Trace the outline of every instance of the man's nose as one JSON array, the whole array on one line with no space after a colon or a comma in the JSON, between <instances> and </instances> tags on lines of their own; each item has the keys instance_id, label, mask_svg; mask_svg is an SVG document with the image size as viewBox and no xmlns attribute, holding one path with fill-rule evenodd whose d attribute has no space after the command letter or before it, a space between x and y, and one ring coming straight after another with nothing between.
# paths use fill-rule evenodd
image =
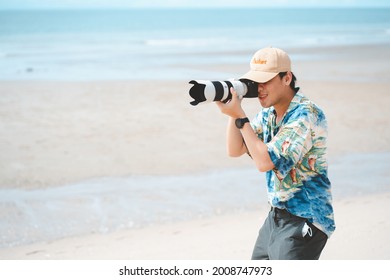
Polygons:
<instances>
[{"instance_id":1,"label":"man's nose","mask_svg":"<svg viewBox=\"0 0 390 280\"><path fill-rule=\"evenodd\" d=\"M265 86L265 84L259 83L258 84L258 91L264 90Z\"/></svg>"}]
</instances>

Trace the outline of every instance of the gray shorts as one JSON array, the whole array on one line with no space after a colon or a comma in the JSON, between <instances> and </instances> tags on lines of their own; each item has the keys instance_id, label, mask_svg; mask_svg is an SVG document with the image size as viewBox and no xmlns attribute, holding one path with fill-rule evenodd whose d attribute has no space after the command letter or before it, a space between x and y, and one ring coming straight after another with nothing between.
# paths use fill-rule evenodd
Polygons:
<instances>
[{"instance_id":1,"label":"gray shorts","mask_svg":"<svg viewBox=\"0 0 390 280\"><path fill-rule=\"evenodd\" d=\"M264 260L268 259L273 260L315 260L319 259L321 253L328 239L327 235L303 218L291 214L287 211L272 207L260 231L253 251L252 260Z\"/></svg>"}]
</instances>

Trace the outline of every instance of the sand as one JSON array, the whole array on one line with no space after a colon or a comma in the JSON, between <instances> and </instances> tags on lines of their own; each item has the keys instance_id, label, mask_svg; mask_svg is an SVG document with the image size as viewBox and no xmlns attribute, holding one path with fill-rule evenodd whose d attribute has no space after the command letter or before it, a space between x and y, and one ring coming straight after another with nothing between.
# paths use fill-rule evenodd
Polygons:
<instances>
[{"instance_id":1,"label":"sand","mask_svg":"<svg viewBox=\"0 0 390 280\"><path fill-rule=\"evenodd\" d=\"M86 236L68 238L48 243L41 243L0 250L0 259L71 259L80 260L87 259L96 260L101 259L126 260L246 260L250 258L258 230L268 212L266 208L261 210L232 215L228 215L164 225L153 226L135 230L124 230L105 235L93 234ZM386 241L390 227L385 215L374 215L383 211L383 206L390 201L390 192L341 200L334 204L338 226L337 231L331 236L321 256L321 260L388 260L390 256L390 244Z\"/></svg>"},{"instance_id":2,"label":"sand","mask_svg":"<svg viewBox=\"0 0 390 280\"><path fill-rule=\"evenodd\" d=\"M225 150L225 135L226 119L213 104L194 107L189 105L188 81L90 81L86 82L48 81L0 81L0 114L1 118L0 151L0 188L33 190L57 187L92 178L140 175L161 176L188 174L202 174L210 170L223 169L249 168L254 165L249 158L227 158ZM356 46L310 50L315 54L324 55L325 58L302 61L295 65L300 87L304 93L324 109L329 123L329 160L336 162L349 155L390 153L389 112L389 64L383 57L389 57L389 46ZM158 224L139 229L126 229L104 234L89 234L51 241L0 249L0 259L248 259L260 225L267 212L267 205L262 205L256 210L165 224ZM346 197L341 195L335 197L335 212L337 229L323 252L322 259L390 259L390 252L386 236L390 226L386 214L390 209L390 193L382 190L380 192ZM249 117L253 117L259 108L255 100L243 100ZM228 65L239 74L247 70L245 65ZM225 66L209 65L208 70ZM295 55L306 50L291 50ZM384 184L388 186L388 177L384 176ZM368 181L367 189L373 188ZM333 185L340 190L343 186Z\"/></svg>"}]
</instances>

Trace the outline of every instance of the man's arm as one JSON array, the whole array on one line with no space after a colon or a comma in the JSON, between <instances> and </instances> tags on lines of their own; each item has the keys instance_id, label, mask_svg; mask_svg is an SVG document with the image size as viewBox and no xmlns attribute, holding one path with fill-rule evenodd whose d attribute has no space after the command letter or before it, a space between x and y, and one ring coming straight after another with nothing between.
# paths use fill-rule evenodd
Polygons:
<instances>
[{"instance_id":1,"label":"man's arm","mask_svg":"<svg viewBox=\"0 0 390 280\"><path fill-rule=\"evenodd\" d=\"M249 123L245 124L241 131L235 126L235 120L238 118L244 118L246 115L241 106L241 101L232 87L231 92L233 96L231 101L227 103L217 102L217 104L221 112L229 116L227 135L227 148L229 156L237 157L247 152L249 152L258 170L264 172L273 169L274 165L269 155L267 146L258 138Z\"/></svg>"},{"instance_id":2,"label":"man's arm","mask_svg":"<svg viewBox=\"0 0 390 280\"><path fill-rule=\"evenodd\" d=\"M269 155L267 146L264 142L259 139L248 122L247 122L241 130L241 133L243 137L246 144L248 150L251 155L252 159L253 159L257 169L261 172L265 172L271 170L275 167Z\"/></svg>"},{"instance_id":3,"label":"man's arm","mask_svg":"<svg viewBox=\"0 0 390 280\"><path fill-rule=\"evenodd\" d=\"M234 157L238 157L248 152L246 147L244 143L243 137L240 131L236 126L235 123L235 119L231 117L229 117L227 129L227 137L226 141L227 145L227 152L229 156Z\"/></svg>"}]
</instances>

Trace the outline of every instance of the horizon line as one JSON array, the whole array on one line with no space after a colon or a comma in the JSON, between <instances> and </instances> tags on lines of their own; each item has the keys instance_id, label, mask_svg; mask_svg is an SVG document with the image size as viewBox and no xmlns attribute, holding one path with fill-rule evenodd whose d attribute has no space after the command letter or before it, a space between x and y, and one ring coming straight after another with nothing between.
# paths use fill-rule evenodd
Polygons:
<instances>
[{"instance_id":1,"label":"horizon line","mask_svg":"<svg viewBox=\"0 0 390 280\"><path fill-rule=\"evenodd\" d=\"M389 5L373 5L369 6L357 5L344 5L340 6L332 5L326 5L322 6L315 5L285 6L228 6L224 7L216 6L176 6L144 7L139 6L137 7L73 7L9 7L0 7L0 11L14 11L21 10L19 11L40 10L131 10L148 9L152 10L169 9L234 9L304 9L302 8L311 9L360 9L383 8L390 8L390 2Z\"/></svg>"}]
</instances>

